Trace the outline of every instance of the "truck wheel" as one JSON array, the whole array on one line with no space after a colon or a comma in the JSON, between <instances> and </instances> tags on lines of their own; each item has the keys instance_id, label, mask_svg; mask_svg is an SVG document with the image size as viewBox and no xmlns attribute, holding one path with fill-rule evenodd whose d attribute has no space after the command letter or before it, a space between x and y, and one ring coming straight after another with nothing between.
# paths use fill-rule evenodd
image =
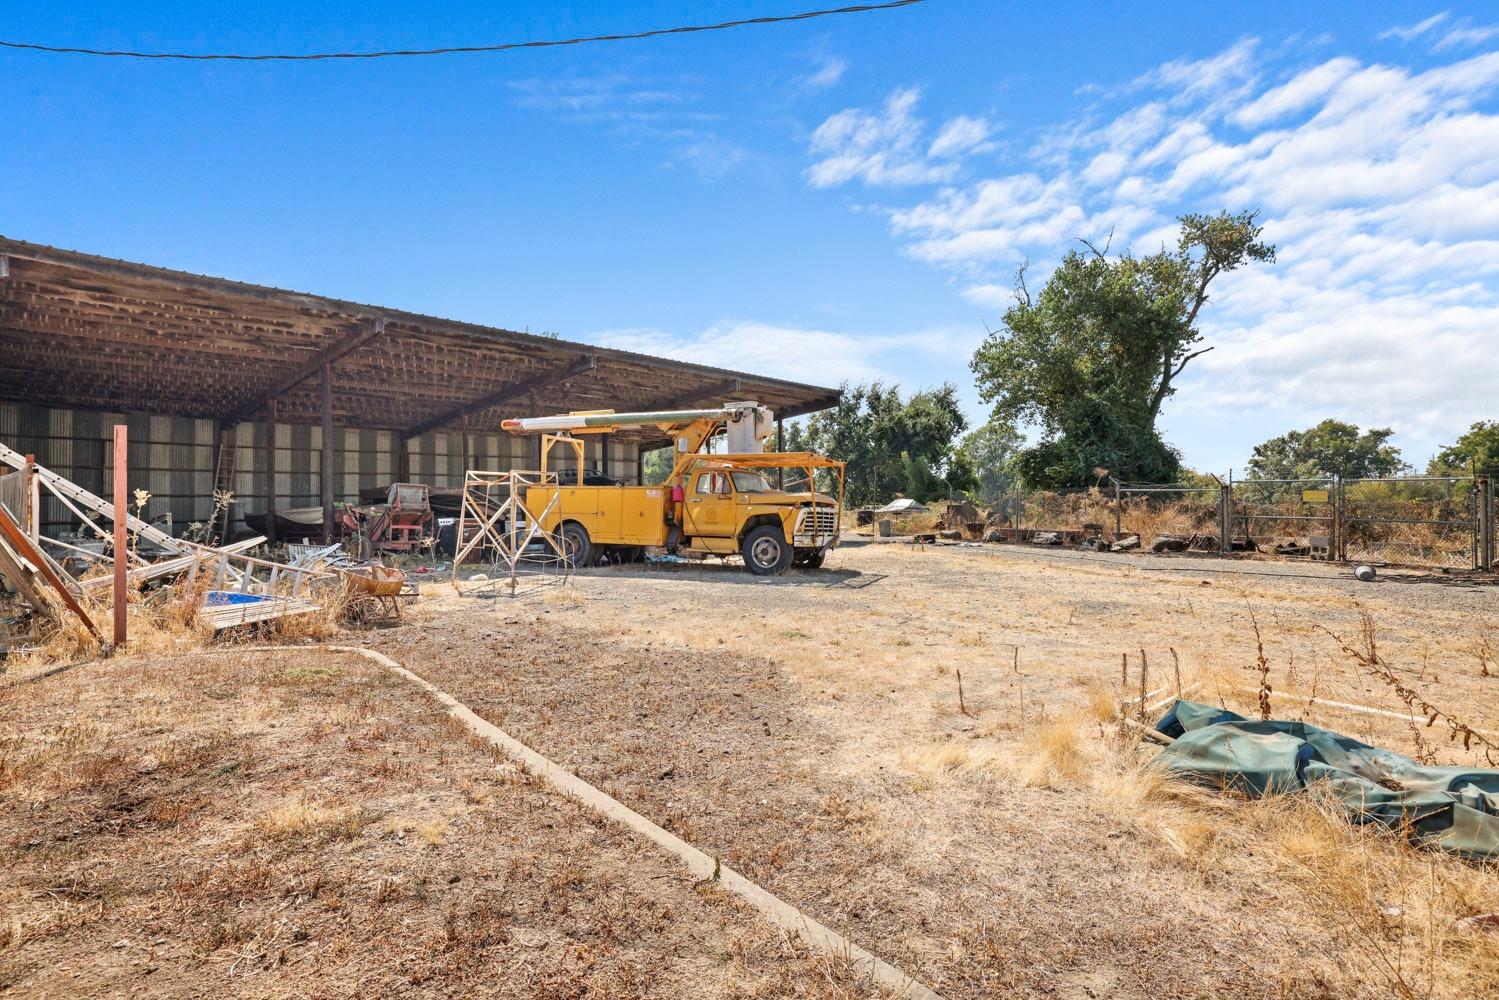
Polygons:
<instances>
[{"instance_id":1,"label":"truck wheel","mask_svg":"<svg viewBox=\"0 0 1499 1000\"><path fill-rule=\"evenodd\" d=\"M589 534L584 526L576 522L568 522L562 526L561 534L566 557L570 565L580 567L592 565L593 548Z\"/></svg>"},{"instance_id":2,"label":"truck wheel","mask_svg":"<svg viewBox=\"0 0 1499 1000\"><path fill-rule=\"evenodd\" d=\"M746 568L755 575L780 575L786 572L794 557L794 549L787 543L780 527L773 525L761 525L747 533L741 546L741 554Z\"/></svg>"},{"instance_id":3,"label":"truck wheel","mask_svg":"<svg viewBox=\"0 0 1499 1000\"><path fill-rule=\"evenodd\" d=\"M827 550L823 549L812 552L798 555L793 563L798 567L808 569L819 569L824 565Z\"/></svg>"}]
</instances>

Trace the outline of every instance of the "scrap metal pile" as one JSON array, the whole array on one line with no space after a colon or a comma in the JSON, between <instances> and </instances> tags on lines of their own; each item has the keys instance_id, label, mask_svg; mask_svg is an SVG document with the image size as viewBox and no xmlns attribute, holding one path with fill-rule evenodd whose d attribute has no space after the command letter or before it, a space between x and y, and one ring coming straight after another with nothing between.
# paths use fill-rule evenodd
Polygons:
<instances>
[{"instance_id":1,"label":"scrap metal pile","mask_svg":"<svg viewBox=\"0 0 1499 1000\"><path fill-rule=\"evenodd\" d=\"M376 564L354 565L339 545L294 547L288 562L249 554L268 541L263 534L219 546L178 539L124 511L129 544L121 554L125 586L158 607L170 604L210 632L318 612L333 594L358 617L399 613L398 597L411 592L401 571ZM101 525L115 521L115 505L1 444L0 462L15 471L0 475L0 655L39 644L72 618L102 645L105 640L91 610L109 602L113 575L100 571L115 564L111 534ZM88 547L41 534L38 511L43 491L63 504L80 522L80 537L95 539ZM431 524L424 496L405 492L380 536L408 541Z\"/></svg>"}]
</instances>

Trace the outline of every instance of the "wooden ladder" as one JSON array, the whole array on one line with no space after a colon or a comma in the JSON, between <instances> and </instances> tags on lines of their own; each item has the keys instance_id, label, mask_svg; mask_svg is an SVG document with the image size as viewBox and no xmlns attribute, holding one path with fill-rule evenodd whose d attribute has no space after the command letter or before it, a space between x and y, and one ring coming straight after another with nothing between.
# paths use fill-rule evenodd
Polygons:
<instances>
[{"instance_id":1,"label":"wooden ladder","mask_svg":"<svg viewBox=\"0 0 1499 1000\"><path fill-rule=\"evenodd\" d=\"M220 431L219 446L214 479L214 489L216 497L220 492L232 493L235 479L237 450L234 427L228 427ZM218 527L221 544L227 540L231 514L227 504L221 514L221 522Z\"/></svg>"}]
</instances>

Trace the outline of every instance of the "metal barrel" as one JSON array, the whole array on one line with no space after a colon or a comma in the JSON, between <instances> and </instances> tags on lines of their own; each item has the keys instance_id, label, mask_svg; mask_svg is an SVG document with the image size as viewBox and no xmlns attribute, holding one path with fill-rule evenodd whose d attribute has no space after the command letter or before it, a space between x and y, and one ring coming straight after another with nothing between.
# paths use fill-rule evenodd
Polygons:
<instances>
[{"instance_id":1,"label":"metal barrel","mask_svg":"<svg viewBox=\"0 0 1499 1000\"><path fill-rule=\"evenodd\" d=\"M562 431L609 427L672 424L686 424L703 419L727 419L732 411L726 407L713 409L593 414L570 414L541 417L503 419L502 430L515 433Z\"/></svg>"}]
</instances>

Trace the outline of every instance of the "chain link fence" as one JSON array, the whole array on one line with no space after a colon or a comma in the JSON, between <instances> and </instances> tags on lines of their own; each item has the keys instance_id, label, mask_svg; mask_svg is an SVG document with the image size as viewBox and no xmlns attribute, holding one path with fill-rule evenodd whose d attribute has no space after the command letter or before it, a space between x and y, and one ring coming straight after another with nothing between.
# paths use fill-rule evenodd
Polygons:
<instances>
[{"instance_id":1,"label":"chain link fence","mask_svg":"<svg viewBox=\"0 0 1499 1000\"><path fill-rule=\"evenodd\" d=\"M1194 485L1125 483L1111 480L1104 486L1060 491L1010 491L988 501L987 524L1015 530L1006 537L1024 541L1037 532L1057 532L1069 536L1103 535L1115 539L1138 534L1145 548L1162 536L1183 539L1191 549L1223 552L1247 549L1286 556L1447 569L1499 569L1499 504L1493 480L1483 477L1396 477L1380 479L1343 479L1331 477L1281 480L1256 479Z\"/></svg>"},{"instance_id":2,"label":"chain link fence","mask_svg":"<svg viewBox=\"0 0 1499 1000\"><path fill-rule=\"evenodd\" d=\"M1352 561L1376 561L1447 568L1478 568L1487 564L1480 551L1484 526L1480 482L1472 478L1430 477L1402 477L1398 478L1342 480L1338 485L1338 510L1341 558Z\"/></svg>"}]
</instances>

